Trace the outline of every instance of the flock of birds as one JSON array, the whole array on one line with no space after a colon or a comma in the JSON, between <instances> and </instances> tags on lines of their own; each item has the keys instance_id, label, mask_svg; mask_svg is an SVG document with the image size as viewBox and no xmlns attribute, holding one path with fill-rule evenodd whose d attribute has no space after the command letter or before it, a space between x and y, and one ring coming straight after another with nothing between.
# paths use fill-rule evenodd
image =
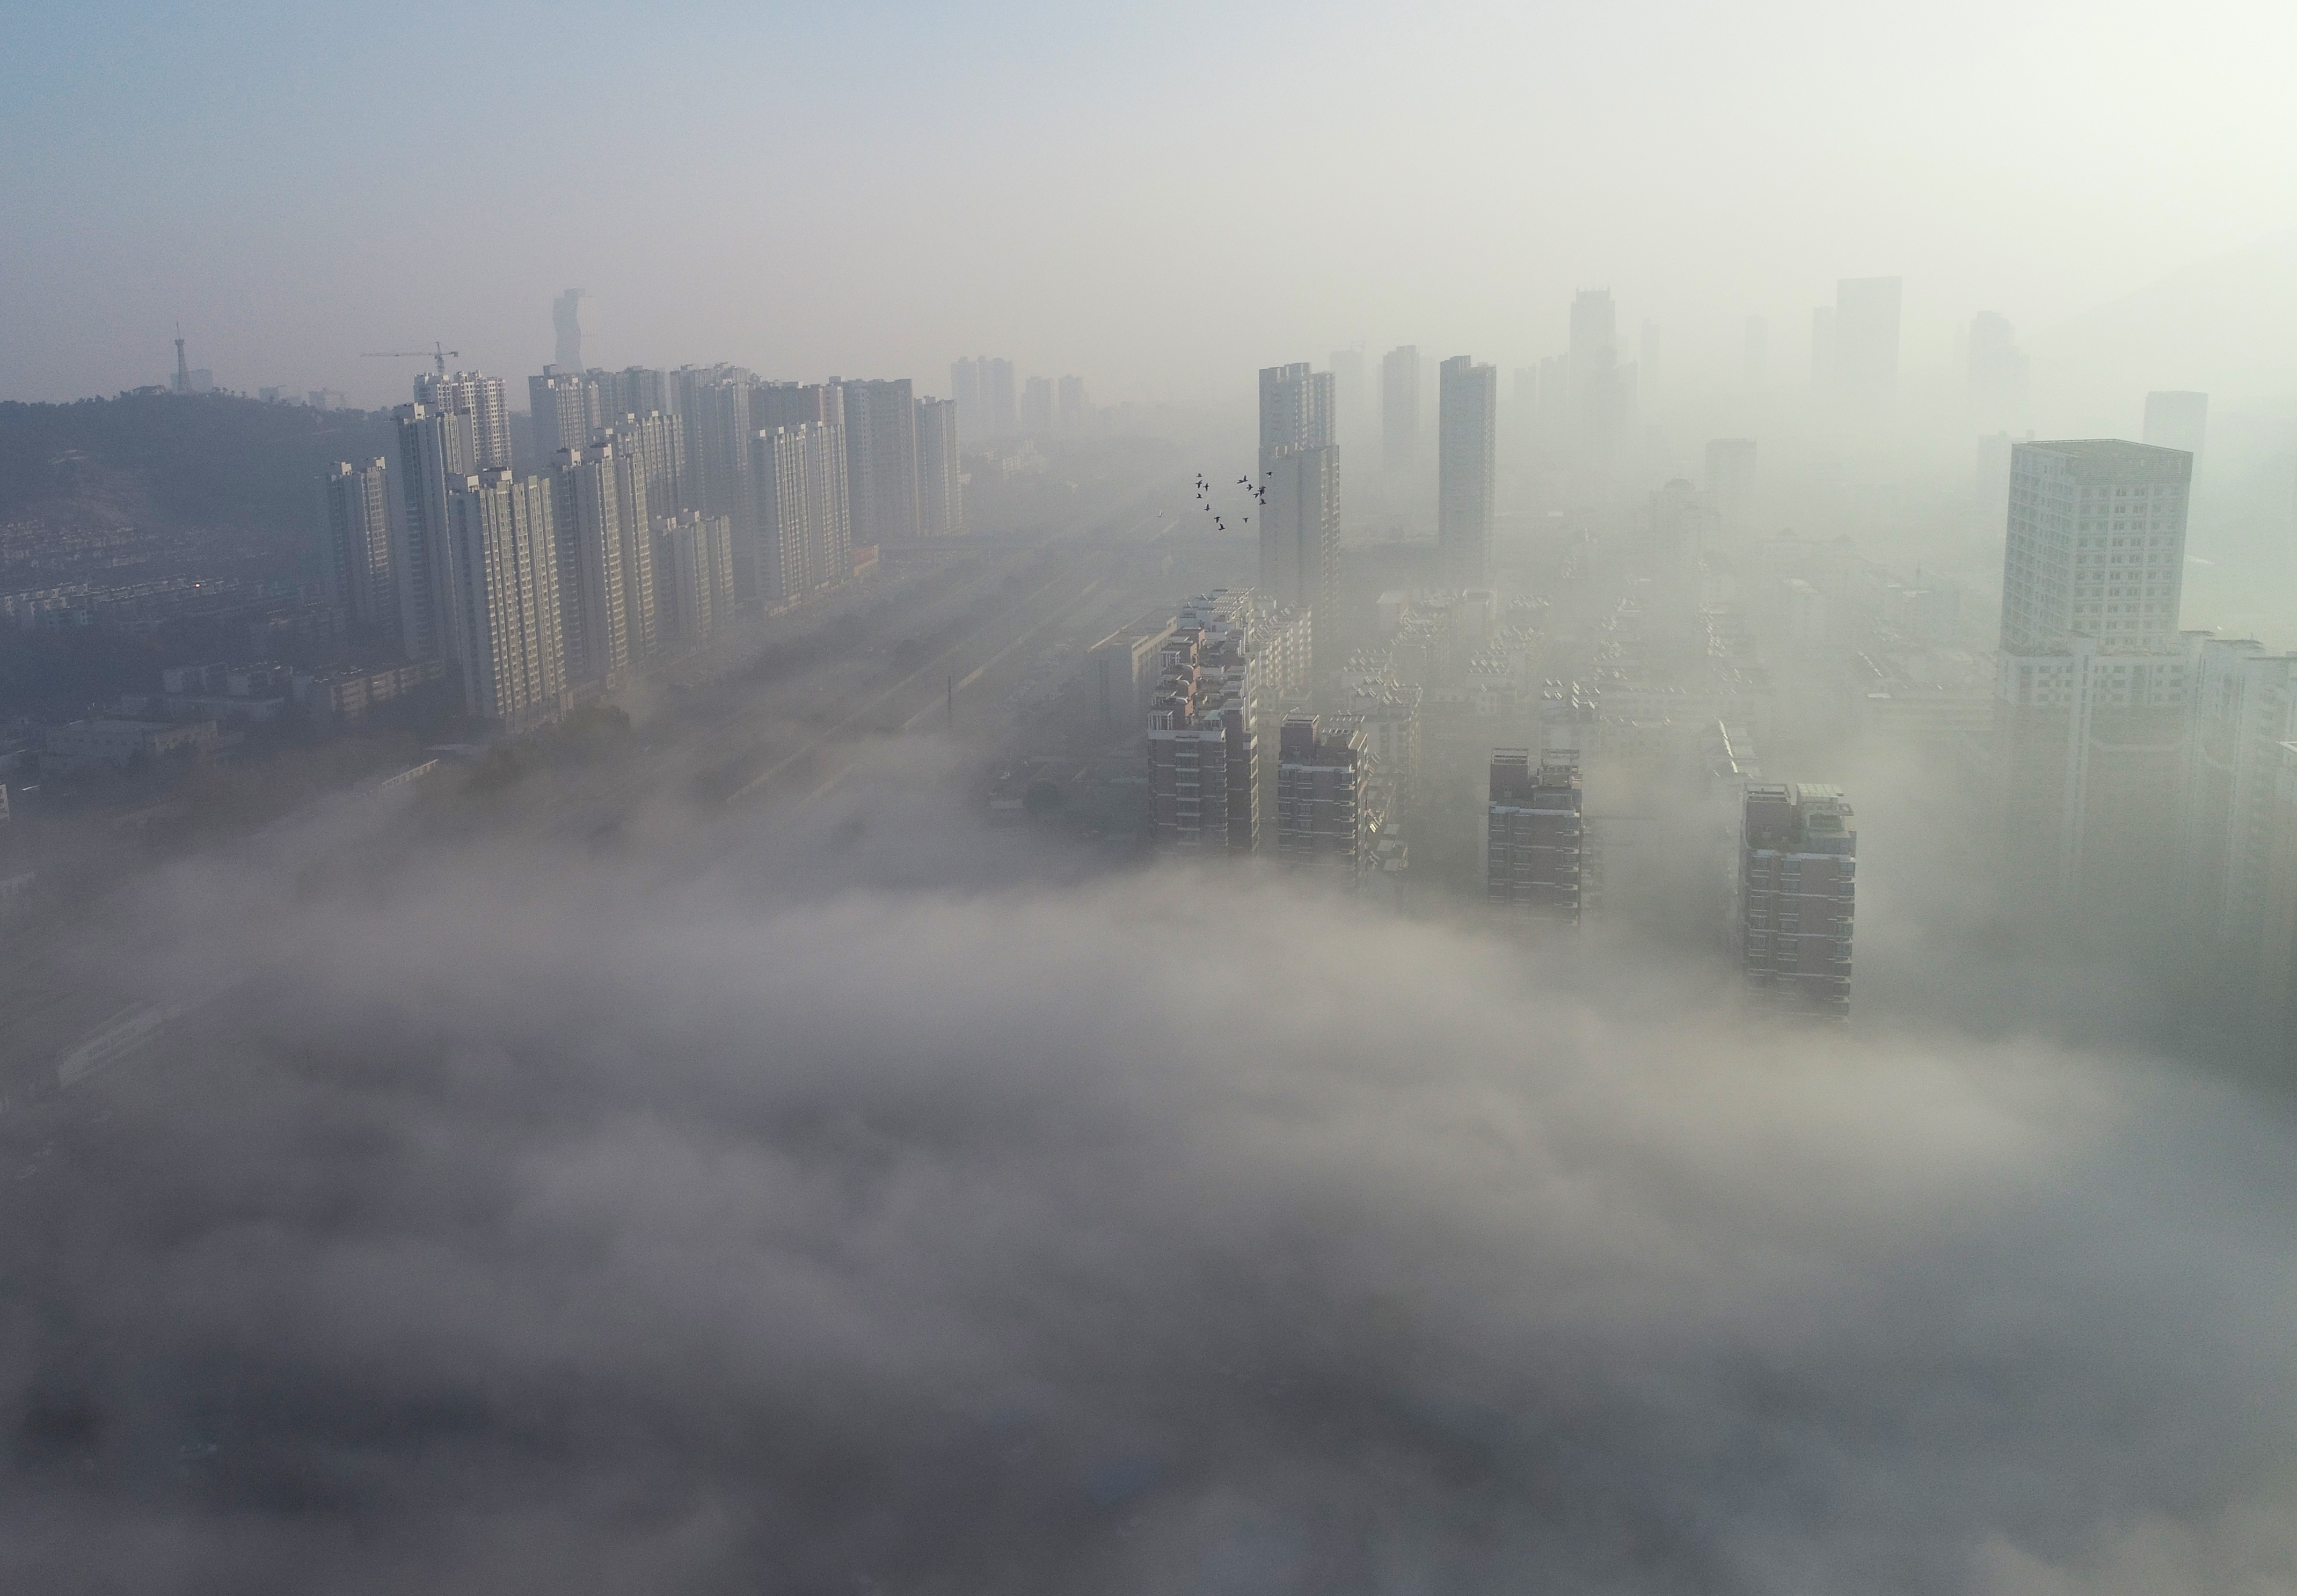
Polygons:
<instances>
[{"instance_id":1,"label":"flock of birds","mask_svg":"<svg viewBox=\"0 0 2297 1596\"><path fill-rule=\"evenodd\" d=\"M1195 492L1202 512L1211 515L1218 531L1224 533L1226 530L1224 516L1216 509L1213 501L1214 487L1200 471L1195 478ZM1255 484L1247 476L1236 479L1237 485L1245 488L1252 503L1264 506L1267 490L1264 485ZM1240 524L1248 524L1251 517L1247 514L1240 517Z\"/></svg>"}]
</instances>

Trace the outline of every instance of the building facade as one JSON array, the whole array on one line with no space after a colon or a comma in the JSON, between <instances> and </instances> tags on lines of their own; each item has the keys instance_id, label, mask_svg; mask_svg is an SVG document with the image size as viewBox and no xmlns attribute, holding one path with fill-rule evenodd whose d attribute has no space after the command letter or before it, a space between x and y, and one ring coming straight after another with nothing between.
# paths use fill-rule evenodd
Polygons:
<instances>
[{"instance_id":1,"label":"building facade","mask_svg":"<svg viewBox=\"0 0 2297 1596\"><path fill-rule=\"evenodd\" d=\"M508 469L494 469L463 478L449 497L465 708L473 717L515 736L556 720L572 704L565 676L551 484L545 477L514 478Z\"/></svg>"},{"instance_id":2,"label":"building facade","mask_svg":"<svg viewBox=\"0 0 2297 1596\"><path fill-rule=\"evenodd\" d=\"M956 404L952 401L925 398L917 400L917 432L919 535L938 538L964 532L963 476Z\"/></svg>"},{"instance_id":3,"label":"building facade","mask_svg":"<svg viewBox=\"0 0 2297 1596\"><path fill-rule=\"evenodd\" d=\"M1734 922L1734 947L1749 993L1758 1005L1774 1011L1842 1021L1848 1018L1851 986L1857 835L1850 806L1840 787L1813 784L1749 784L1744 794Z\"/></svg>"},{"instance_id":4,"label":"building facade","mask_svg":"<svg viewBox=\"0 0 2297 1596\"><path fill-rule=\"evenodd\" d=\"M386 459L379 457L364 466L339 461L322 479L323 514L319 564L328 601L357 623L390 634L398 632L399 596Z\"/></svg>"},{"instance_id":5,"label":"building facade","mask_svg":"<svg viewBox=\"0 0 2297 1596\"><path fill-rule=\"evenodd\" d=\"M1287 718L1280 728L1275 818L1277 852L1280 861L1291 868L1330 869L1353 889L1367 848L1365 786L1369 764L1364 732L1344 719L1326 728L1313 716Z\"/></svg>"},{"instance_id":6,"label":"building facade","mask_svg":"<svg viewBox=\"0 0 2297 1596\"><path fill-rule=\"evenodd\" d=\"M1495 750L1491 757L1483 855L1486 902L1503 917L1576 927L1581 919L1583 806L1578 765L1560 757L1543 755L1535 761L1527 750Z\"/></svg>"},{"instance_id":7,"label":"building facade","mask_svg":"<svg viewBox=\"0 0 2297 1596\"><path fill-rule=\"evenodd\" d=\"M1494 493L1497 394L1496 368L1461 355L1443 361L1439 373L1438 558L1447 584L1478 588L1488 581Z\"/></svg>"}]
</instances>

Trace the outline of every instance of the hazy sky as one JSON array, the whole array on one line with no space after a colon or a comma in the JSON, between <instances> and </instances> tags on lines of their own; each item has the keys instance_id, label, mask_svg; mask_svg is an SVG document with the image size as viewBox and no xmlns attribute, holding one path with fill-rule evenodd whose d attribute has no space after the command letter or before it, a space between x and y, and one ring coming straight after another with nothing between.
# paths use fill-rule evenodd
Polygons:
<instances>
[{"instance_id":1,"label":"hazy sky","mask_svg":"<svg viewBox=\"0 0 2297 1596\"><path fill-rule=\"evenodd\" d=\"M1808 311L1840 275L1904 274L1909 364L1944 358L1958 320L1990 307L2032 330L2297 221L2297 113L2282 78L2297 30L2287 8L2260 4L1255 5L758 6L445 5L95 4L29 9L1 62L0 398L65 398L158 379L176 319L226 385L337 386L377 403L403 393L408 366L355 357L442 337L472 362L516 376L550 358L549 298L585 286L594 363L737 359L781 375L915 374L935 391L959 352L1007 352L1032 371L1080 371L1101 399L1225 392L1262 362L1408 340L1513 365L1558 348L1572 287L1611 285L1629 329L1655 316L1684 362L1732 347L1748 313L1773 317L1775 362L1797 361Z\"/></svg>"}]
</instances>

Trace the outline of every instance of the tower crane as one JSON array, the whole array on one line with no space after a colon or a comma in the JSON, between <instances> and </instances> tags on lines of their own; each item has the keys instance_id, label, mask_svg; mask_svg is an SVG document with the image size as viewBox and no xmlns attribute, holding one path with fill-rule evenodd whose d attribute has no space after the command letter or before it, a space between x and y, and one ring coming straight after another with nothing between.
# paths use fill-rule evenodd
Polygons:
<instances>
[{"instance_id":1,"label":"tower crane","mask_svg":"<svg viewBox=\"0 0 2297 1596\"><path fill-rule=\"evenodd\" d=\"M460 358L460 351L444 350L442 343L435 342L433 350L429 351L364 351L359 358L408 358L430 359L434 362L437 374L442 378L446 374L448 358Z\"/></svg>"}]
</instances>

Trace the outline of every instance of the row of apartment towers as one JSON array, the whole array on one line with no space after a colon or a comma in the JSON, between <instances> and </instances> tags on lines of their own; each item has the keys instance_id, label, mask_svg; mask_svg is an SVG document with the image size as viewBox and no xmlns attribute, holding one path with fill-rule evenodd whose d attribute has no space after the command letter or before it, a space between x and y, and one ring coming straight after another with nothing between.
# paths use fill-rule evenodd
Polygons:
<instances>
[{"instance_id":1,"label":"row of apartment towers","mask_svg":"<svg viewBox=\"0 0 2297 1596\"><path fill-rule=\"evenodd\" d=\"M416 379L414 402L394 412L398 458L339 464L322 479L321 568L331 601L372 636L392 639L410 660L442 659L461 683L468 712L484 723L516 732L556 718L588 689L611 690L647 660L704 643L740 605L774 607L844 583L874 563L877 546L963 530L955 413L949 402L913 397L909 382L769 383L735 367L545 373L530 380L532 420L547 468L522 478L515 473L504 383L479 373L426 374Z\"/></svg>"}]
</instances>

